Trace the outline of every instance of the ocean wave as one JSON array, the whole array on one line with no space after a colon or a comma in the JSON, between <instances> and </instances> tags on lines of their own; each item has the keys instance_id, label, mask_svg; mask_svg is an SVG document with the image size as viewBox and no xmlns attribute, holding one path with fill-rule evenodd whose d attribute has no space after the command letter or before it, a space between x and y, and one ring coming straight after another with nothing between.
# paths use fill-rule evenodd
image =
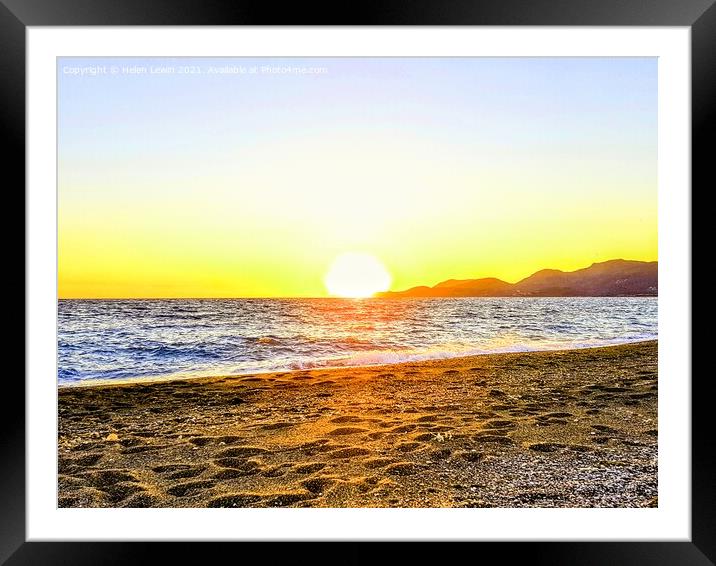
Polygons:
<instances>
[{"instance_id":1,"label":"ocean wave","mask_svg":"<svg viewBox=\"0 0 716 566\"><path fill-rule=\"evenodd\" d=\"M657 299L599 298L482 299L373 301L304 299L289 300L61 301L58 307L58 382L65 383L99 379L126 379L134 377L221 375L300 369L387 364L506 352L581 348L653 339L657 338Z\"/></svg>"},{"instance_id":2,"label":"ocean wave","mask_svg":"<svg viewBox=\"0 0 716 566\"><path fill-rule=\"evenodd\" d=\"M408 351L380 350L356 353L350 356L325 359L305 360L293 362L288 369L296 370L335 367L357 367L415 362L494 354L528 352L566 350L592 348L639 342L657 339L657 335L644 335L644 336L628 339L596 340L576 342L529 343L505 345L492 348L453 347L449 346Z\"/></svg>"},{"instance_id":3,"label":"ocean wave","mask_svg":"<svg viewBox=\"0 0 716 566\"><path fill-rule=\"evenodd\" d=\"M278 344L281 342L278 338L270 336L263 336L255 339L256 343L261 344L266 344L273 345Z\"/></svg>"}]
</instances>

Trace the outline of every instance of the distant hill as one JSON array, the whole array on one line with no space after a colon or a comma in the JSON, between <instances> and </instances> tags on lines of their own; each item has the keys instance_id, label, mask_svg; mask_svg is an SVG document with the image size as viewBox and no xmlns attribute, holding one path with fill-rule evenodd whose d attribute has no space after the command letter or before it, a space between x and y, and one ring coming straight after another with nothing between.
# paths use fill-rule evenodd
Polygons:
<instances>
[{"instance_id":1,"label":"distant hill","mask_svg":"<svg viewBox=\"0 0 716 566\"><path fill-rule=\"evenodd\" d=\"M453 279L441 282L432 287L424 286L415 287L404 291L379 293L375 296L387 298L418 297L488 297L511 296L658 296L658 262L646 262L617 259L593 264L589 267L570 272L551 269L544 269L514 284L493 278L458 280Z\"/></svg>"}]
</instances>

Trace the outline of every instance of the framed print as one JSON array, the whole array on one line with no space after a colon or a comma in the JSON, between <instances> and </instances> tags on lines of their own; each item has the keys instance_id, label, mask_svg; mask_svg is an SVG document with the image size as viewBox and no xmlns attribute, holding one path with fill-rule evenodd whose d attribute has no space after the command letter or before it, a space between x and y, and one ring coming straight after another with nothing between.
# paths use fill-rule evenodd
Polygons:
<instances>
[{"instance_id":1,"label":"framed print","mask_svg":"<svg viewBox=\"0 0 716 566\"><path fill-rule=\"evenodd\" d=\"M542 563L713 563L714 492L705 383L691 372L691 184L705 183L707 122L713 111L716 9L708 2L600 5L554 2L525 7L474 3L364 6L352 21L314 9L273 13L249 3L199 8L192 4L23 3L5 0L2 9L3 120L11 145L8 162L26 198L26 382L7 380L8 399L25 398L25 412L4 414L2 559L9 564L158 561L160 548L150 542L345 542L347 561L365 563L372 541L491 542ZM182 545L183 561L207 560L219 545ZM290 556L320 557L321 547L291 545Z\"/></svg>"}]
</instances>

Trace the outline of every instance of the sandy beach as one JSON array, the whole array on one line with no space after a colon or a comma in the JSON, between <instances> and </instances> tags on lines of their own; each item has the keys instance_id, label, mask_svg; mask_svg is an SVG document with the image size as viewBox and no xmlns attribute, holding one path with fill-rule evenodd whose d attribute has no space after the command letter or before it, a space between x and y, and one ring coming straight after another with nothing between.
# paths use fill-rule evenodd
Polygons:
<instances>
[{"instance_id":1,"label":"sandy beach","mask_svg":"<svg viewBox=\"0 0 716 566\"><path fill-rule=\"evenodd\" d=\"M268 374L59 388L58 503L60 507L644 507L657 506L657 341L636 344L580 350L490 355L358 368L326 369Z\"/></svg>"}]
</instances>

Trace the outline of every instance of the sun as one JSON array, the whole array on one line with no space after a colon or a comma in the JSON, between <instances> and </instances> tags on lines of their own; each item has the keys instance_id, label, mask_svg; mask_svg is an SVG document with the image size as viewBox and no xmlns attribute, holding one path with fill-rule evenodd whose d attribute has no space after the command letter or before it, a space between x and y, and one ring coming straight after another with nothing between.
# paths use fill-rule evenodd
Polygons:
<instances>
[{"instance_id":1,"label":"sun","mask_svg":"<svg viewBox=\"0 0 716 566\"><path fill-rule=\"evenodd\" d=\"M330 295L348 298L368 298L377 292L386 291L390 286L392 280L390 274L380 260L371 254L359 252L345 252L335 258L324 278L325 285Z\"/></svg>"}]
</instances>

